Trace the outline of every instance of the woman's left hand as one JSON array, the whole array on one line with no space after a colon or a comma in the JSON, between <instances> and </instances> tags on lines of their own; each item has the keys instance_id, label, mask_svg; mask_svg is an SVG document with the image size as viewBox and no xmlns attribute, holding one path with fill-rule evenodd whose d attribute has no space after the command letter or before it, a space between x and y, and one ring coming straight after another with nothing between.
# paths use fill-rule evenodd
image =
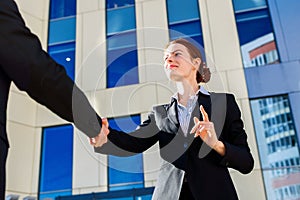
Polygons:
<instances>
[{"instance_id":1,"label":"woman's left hand","mask_svg":"<svg viewBox=\"0 0 300 200\"><path fill-rule=\"evenodd\" d=\"M209 146L213 149L215 149L215 147L218 143L219 141L216 134L213 122L210 122L208 116L208 115L201 104L200 107L200 111L202 115L203 121L201 121L196 117L193 118L195 124L190 133L192 134L192 133L196 134L193 136L196 137L200 136L201 139Z\"/></svg>"}]
</instances>

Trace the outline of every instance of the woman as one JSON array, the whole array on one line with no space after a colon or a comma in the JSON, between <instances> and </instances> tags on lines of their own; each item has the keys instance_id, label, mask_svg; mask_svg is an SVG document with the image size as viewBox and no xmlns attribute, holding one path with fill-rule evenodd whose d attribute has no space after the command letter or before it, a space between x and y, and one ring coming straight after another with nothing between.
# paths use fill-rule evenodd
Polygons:
<instances>
[{"instance_id":1,"label":"woman","mask_svg":"<svg viewBox=\"0 0 300 200\"><path fill-rule=\"evenodd\" d=\"M229 167L237 170L244 174L250 173L253 168L254 162L247 141L247 136L244 130L240 111L233 95L222 93L209 93L203 87L199 87L199 82L207 82L210 78L209 70L203 67L202 57L198 49L191 43L184 39L178 39L169 43L165 51L164 62L164 68L167 75L177 85L177 93L172 96L170 103L154 107L147 120L142 123L136 131L128 134L108 128L107 120L103 120L104 124L102 132L90 143L95 146L96 152L121 156L127 156L145 151L158 141L160 149L160 154L163 160L153 197L153 199L173 200L178 199L199 199L203 200L226 199L238 199L232 180L228 171ZM106 141L106 134L109 141Z\"/></svg>"}]
</instances>

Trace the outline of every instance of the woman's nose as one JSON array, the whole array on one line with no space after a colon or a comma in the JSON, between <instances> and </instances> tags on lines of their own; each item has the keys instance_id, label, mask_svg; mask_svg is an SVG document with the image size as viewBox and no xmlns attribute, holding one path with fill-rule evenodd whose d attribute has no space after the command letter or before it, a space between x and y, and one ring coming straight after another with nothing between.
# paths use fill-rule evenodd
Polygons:
<instances>
[{"instance_id":1,"label":"woman's nose","mask_svg":"<svg viewBox=\"0 0 300 200\"><path fill-rule=\"evenodd\" d=\"M167 63L172 63L173 61L173 56L169 56L167 59Z\"/></svg>"}]
</instances>

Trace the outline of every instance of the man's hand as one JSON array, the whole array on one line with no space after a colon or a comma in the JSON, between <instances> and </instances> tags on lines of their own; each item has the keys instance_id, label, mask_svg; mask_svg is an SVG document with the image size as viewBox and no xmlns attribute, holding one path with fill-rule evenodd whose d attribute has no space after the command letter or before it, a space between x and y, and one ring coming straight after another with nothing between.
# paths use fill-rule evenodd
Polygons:
<instances>
[{"instance_id":1,"label":"man's hand","mask_svg":"<svg viewBox=\"0 0 300 200\"><path fill-rule=\"evenodd\" d=\"M93 138L90 138L90 144L95 147L100 147L107 142L107 136L109 133L110 132L108 128L109 126L109 124L106 118L103 118L102 121L102 127L100 133L98 134L99 135Z\"/></svg>"}]
</instances>

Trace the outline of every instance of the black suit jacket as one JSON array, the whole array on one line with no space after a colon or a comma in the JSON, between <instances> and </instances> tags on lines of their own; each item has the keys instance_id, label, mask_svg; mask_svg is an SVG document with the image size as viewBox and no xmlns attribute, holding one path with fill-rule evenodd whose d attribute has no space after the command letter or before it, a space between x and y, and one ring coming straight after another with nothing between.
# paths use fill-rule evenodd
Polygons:
<instances>
[{"instance_id":1,"label":"black suit jacket","mask_svg":"<svg viewBox=\"0 0 300 200\"><path fill-rule=\"evenodd\" d=\"M4 199L5 189L5 168L8 149L9 145L6 128L6 113L9 90L12 81L21 90L26 92L36 101L44 105L64 119L74 123L80 130L90 137L94 137L99 133L101 126L101 120L89 103L86 97L68 76L65 71L64 67L55 62L47 53L43 51L39 39L26 27L17 7L13 0L0 0L0 199Z\"/></svg>"},{"instance_id":2,"label":"black suit jacket","mask_svg":"<svg viewBox=\"0 0 300 200\"><path fill-rule=\"evenodd\" d=\"M148 119L135 131L129 134L124 134L123 132L110 129L109 137L109 142L99 148L95 148L96 152L121 156L127 156L142 152L149 148L157 142L159 142L161 156L164 160L173 165L178 169L185 171L192 193L196 199L212 200L217 199L237 199L237 195L229 173L227 168L232 168L237 170L244 174L248 173L253 169L254 161L247 143L247 136L244 130L240 111L233 95L220 93L211 93L211 95L199 94L198 103L192 113L189 130L193 127L193 115L201 119L199 105L203 105L215 127L218 137L225 145L226 149L226 153L224 157L221 156L209 147L198 137L194 139L193 135L184 136L180 127L177 114L177 102L174 98L169 104L154 107L154 110L149 115ZM172 188L167 181L168 176L158 180L165 182L166 187ZM157 199L168 199L168 197L164 196Z\"/></svg>"},{"instance_id":3,"label":"black suit jacket","mask_svg":"<svg viewBox=\"0 0 300 200\"><path fill-rule=\"evenodd\" d=\"M39 39L26 27L15 3L13 0L1 0L0 3L0 89L0 139L8 145L6 130L6 114L8 95L10 85L13 81L19 89L26 92L34 99L38 102L46 106L54 112L64 119L75 123L75 125L90 137L94 137L99 133L100 127L98 120L100 119L95 112L84 95L67 75L65 71L64 67L55 62L47 53L43 51Z\"/></svg>"}]
</instances>

